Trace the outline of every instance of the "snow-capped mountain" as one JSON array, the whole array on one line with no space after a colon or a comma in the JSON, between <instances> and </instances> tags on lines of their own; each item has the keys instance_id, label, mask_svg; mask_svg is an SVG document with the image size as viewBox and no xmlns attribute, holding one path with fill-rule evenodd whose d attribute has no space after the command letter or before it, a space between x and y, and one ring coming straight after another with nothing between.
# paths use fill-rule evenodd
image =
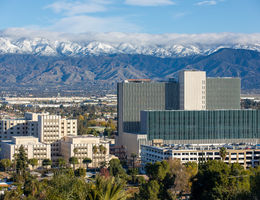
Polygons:
<instances>
[{"instance_id":1,"label":"snow-capped mountain","mask_svg":"<svg viewBox=\"0 0 260 200\"><path fill-rule=\"evenodd\" d=\"M158 57L183 57L193 55L208 55L222 48L244 49L260 51L260 34L237 34L233 33L205 34L163 34L159 35L127 33L96 33L70 34L54 33L28 30L24 29L9 29L0 31L0 54L6 54L10 53L21 54L29 54L51 56L77 56L92 55L115 54L135 54L150 55Z\"/></svg>"}]
</instances>

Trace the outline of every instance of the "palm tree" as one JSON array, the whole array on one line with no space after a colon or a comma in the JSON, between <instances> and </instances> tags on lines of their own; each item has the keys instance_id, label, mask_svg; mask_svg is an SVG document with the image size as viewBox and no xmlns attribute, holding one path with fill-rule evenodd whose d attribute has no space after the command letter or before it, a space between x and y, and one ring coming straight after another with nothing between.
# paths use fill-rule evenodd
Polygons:
<instances>
[{"instance_id":1,"label":"palm tree","mask_svg":"<svg viewBox=\"0 0 260 200\"><path fill-rule=\"evenodd\" d=\"M29 159L29 163L32 167L34 170L34 167L38 165L38 160L35 158L31 158L33 159Z\"/></svg>"},{"instance_id":2,"label":"palm tree","mask_svg":"<svg viewBox=\"0 0 260 200\"><path fill-rule=\"evenodd\" d=\"M100 164L100 168L105 168L107 166L107 162L104 160L105 161L101 161Z\"/></svg>"},{"instance_id":3,"label":"palm tree","mask_svg":"<svg viewBox=\"0 0 260 200\"><path fill-rule=\"evenodd\" d=\"M94 145L93 148L93 153L96 154L98 153L98 149L96 145Z\"/></svg>"},{"instance_id":4,"label":"palm tree","mask_svg":"<svg viewBox=\"0 0 260 200\"><path fill-rule=\"evenodd\" d=\"M135 153L131 153L132 160L133 168L134 170L135 166L135 159L137 158L137 154Z\"/></svg>"},{"instance_id":5,"label":"palm tree","mask_svg":"<svg viewBox=\"0 0 260 200\"><path fill-rule=\"evenodd\" d=\"M46 166L46 169L47 167L52 165L52 161L49 159L45 159L42 161L42 165L45 166Z\"/></svg>"},{"instance_id":6,"label":"palm tree","mask_svg":"<svg viewBox=\"0 0 260 200\"><path fill-rule=\"evenodd\" d=\"M74 157L70 157L69 159L69 163L73 165L73 168L75 172L75 165L79 163L78 160L78 158Z\"/></svg>"},{"instance_id":7,"label":"palm tree","mask_svg":"<svg viewBox=\"0 0 260 200\"><path fill-rule=\"evenodd\" d=\"M224 161L228 153L226 150L226 148L222 147L221 146L219 153L222 160L223 161Z\"/></svg>"},{"instance_id":8,"label":"palm tree","mask_svg":"<svg viewBox=\"0 0 260 200\"><path fill-rule=\"evenodd\" d=\"M63 168L66 164L66 162L64 158L58 158L57 163L59 168Z\"/></svg>"},{"instance_id":9,"label":"palm tree","mask_svg":"<svg viewBox=\"0 0 260 200\"><path fill-rule=\"evenodd\" d=\"M107 179L103 177L99 176L96 179L96 180L95 184L93 184L88 194L87 199L88 200L100 199L105 200L124 200L128 198L128 196L125 191L125 183L119 180L120 179L115 179L114 177Z\"/></svg>"},{"instance_id":10,"label":"palm tree","mask_svg":"<svg viewBox=\"0 0 260 200\"><path fill-rule=\"evenodd\" d=\"M103 145L99 145L99 152L103 154L104 145L103 147Z\"/></svg>"},{"instance_id":11,"label":"palm tree","mask_svg":"<svg viewBox=\"0 0 260 200\"><path fill-rule=\"evenodd\" d=\"M103 146L103 151L101 152L105 155L107 151L107 148Z\"/></svg>"},{"instance_id":12,"label":"palm tree","mask_svg":"<svg viewBox=\"0 0 260 200\"><path fill-rule=\"evenodd\" d=\"M7 159L2 159L0 162L1 165L4 169L5 172L12 164L11 160Z\"/></svg>"},{"instance_id":13,"label":"palm tree","mask_svg":"<svg viewBox=\"0 0 260 200\"><path fill-rule=\"evenodd\" d=\"M38 180L34 178L28 178L25 183L24 188L24 194L28 196L36 197L37 193L38 193L40 188L40 184Z\"/></svg>"},{"instance_id":14,"label":"palm tree","mask_svg":"<svg viewBox=\"0 0 260 200\"><path fill-rule=\"evenodd\" d=\"M78 152L78 148L74 148L73 151L75 157L75 154L79 153Z\"/></svg>"},{"instance_id":15,"label":"palm tree","mask_svg":"<svg viewBox=\"0 0 260 200\"><path fill-rule=\"evenodd\" d=\"M83 161L83 163L86 164L86 172L88 168L88 166L89 164L93 162L92 161L91 159L87 157L88 158L84 158Z\"/></svg>"}]
</instances>

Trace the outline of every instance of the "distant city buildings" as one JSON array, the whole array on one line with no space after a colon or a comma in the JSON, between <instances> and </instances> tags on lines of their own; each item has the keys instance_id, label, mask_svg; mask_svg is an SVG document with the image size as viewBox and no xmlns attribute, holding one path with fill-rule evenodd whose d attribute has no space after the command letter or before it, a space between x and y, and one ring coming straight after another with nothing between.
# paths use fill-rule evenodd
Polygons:
<instances>
[{"instance_id":1,"label":"distant city buildings","mask_svg":"<svg viewBox=\"0 0 260 200\"><path fill-rule=\"evenodd\" d=\"M4 97L0 99L0 103L10 105L22 105L32 107L48 108L46 107L59 108L60 106L67 107L71 107L83 105L101 105L110 106L114 107L117 106L117 95L113 94L107 94L103 96L78 97L77 96L67 97L59 97L61 96L53 97Z\"/></svg>"}]
</instances>

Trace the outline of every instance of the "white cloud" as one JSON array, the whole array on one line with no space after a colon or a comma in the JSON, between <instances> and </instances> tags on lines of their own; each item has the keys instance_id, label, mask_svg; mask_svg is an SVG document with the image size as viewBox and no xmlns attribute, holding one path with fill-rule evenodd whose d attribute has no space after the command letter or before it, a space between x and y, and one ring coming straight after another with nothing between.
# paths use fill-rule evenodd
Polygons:
<instances>
[{"instance_id":1,"label":"white cloud","mask_svg":"<svg viewBox=\"0 0 260 200\"><path fill-rule=\"evenodd\" d=\"M195 4L199 6L208 5L216 5L217 3L217 1L213 0L208 0L206 1L201 1Z\"/></svg>"},{"instance_id":2,"label":"white cloud","mask_svg":"<svg viewBox=\"0 0 260 200\"><path fill-rule=\"evenodd\" d=\"M144 46L163 45L186 44L209 45L220 44L224 45L231 44L260 44L260 33L245 34L241 33L215 33L193 34L156 34L134 33L112 32L108 32L106 33L102 32L96 33L90 30L87 32L78 34L62 33L62 30L56 32L43 30L36 30L21 28L8 28L10 29L0 30L0 37L16 38L29 38L42 37L51 40L57 40L80 41L87 42L94 41L98 41L110 44L116 44L127 43L139 46L146 45ZM93 23L99 23L106 26L110 26L110 24L105 25L106 21L100 20L100 23L98 20L94 20ZM125 23L120 19L114 19L121 23ZM83 32L82 30L77 32ZM130 28L126 26L125 28Z\"/></svg>"},{"instance_id":3,"label":"white cloud","mask_svg":"<svg viewBox=\"0 0 260 200\"><path fill-rule=\"evenodd\" d=\"M66 1L58 1L46 6L45 8L49 8L53 10L54 12L58 13L62 13L66 15L76 15L80 14L89 13L103 12L107 10L106 5L109 4L109 1L104 2L106 1L96 0L97 1L91 0L88 0L84 1L76 1L72 2Z\"/></svg>"},{"instance_id":4,"label":"white cloud","mask_svg":"<svg viewBox=\"0 0 260 200\"><path fill-rule=\"evenodd\" d=\"M176 4L173 1L169 0L125 0L125 3L129 5L144 6L159 6L172 5Z\"/></svg>"},{"instance_id":5,"label":"white cloud","mask_svg":"<svg viewBox=\"0 0 260 200\"><path fill-rule=\"evenodd\" d=\"M65 17L61 19L56 21L55 23L48 27L47 28L48 30L55 31L71 33L93 32L110 32L115 31L130 32L136 32L141 31L139 27L131 23L127 22L124 18L118 17L95 17L83 15L79 16L73 16Z\"/></svg>"},{"instance_id":6,"label":"white cloud","mask_svg":"<svg viewBox=\"0 0 260 200\"><path fill-rule=\"evenodd\" d=\"M181 56L199 54L209 54L221 48L231 48L248 49L260 51L260 33L250 34L226 33L193 34L152 34L130 33L111 32L107 33L101 33L91 32L78 34L54 32L30 30L15 28L0 31L0 40L4 42L1 48L8 52L24 52L23 46L19 45L24 41L32 46L31 53L39 53L33 50L36 44L41 44L46 45L58 54L63 49L69 48L73 52L69 55L84 55L87 53L93 53L98 54L103 52L136 54L153 55L161 57ZM93 21L97 23L101 22Z\"/></svg>"},{"instance_id":7,"label":"white cloud","mask_svg":"<svg viewBox=\"0 0 260 200\"><path fill-rule=\"evenodd\" d=\"M129 22L123 17L109 17L91 16L91 14L99 12L106 12L109 8L108 6L113 3L115 3L115 0L82 0L74 1L64 0L62 1L58 1L46 6L45 8L52 9L56 13L64 15L59 18L57 18L51 21L49 26L45 27L47 30L56 31L66 32L70 33L93 32L109 32L114 31L131 32L135 32L140 31L139 27Z\"/></svg>"}]
</instances>

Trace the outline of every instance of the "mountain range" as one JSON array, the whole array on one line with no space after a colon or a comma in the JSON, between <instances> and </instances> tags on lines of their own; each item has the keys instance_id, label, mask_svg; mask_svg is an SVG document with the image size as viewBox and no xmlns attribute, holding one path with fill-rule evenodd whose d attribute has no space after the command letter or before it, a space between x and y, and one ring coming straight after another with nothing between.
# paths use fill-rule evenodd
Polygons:
<instances>
[{"instance_id":1,"label":"mountain range","mask_svg":"<svg viewBox=\"0 0 260 200\"><path fill-rule=\"evenodd\" d=\"M98 55L88 55L79 57L67 56L44 56L28 54L8 54L0 55L0 85L6 87L15 86L35 86L56 87L89 89L89 87L97 87L102 89L103 87L116 89L115 83L130 78L150 78L154 80L165 80L172 77L177 77L178 71L182 69L193 69L206 70L207 76L216 77L241 77L242 83L242 89L247 90L256 90L260 88L260 53L256 51L240 49L229 49L223 48L209 55L200 55L177 58L163 58L145 55L120 54Z\"/></svg>"},{"instance_id":2,"label":"mountain range","mask_svg":"<svg viewBox=\"0 0 260 200\"><path fill-rule=\"evenodd\" d=\"M165 58L168 57L184 57L196 55L209 55L222 48L242 49L255 50L260 52L260 34L217 33L201 34L160 34L114 33L93 33L71 34L66 34L51 32L34 31L26 29L8 29L0 31L0 54L6 54L10 53L15 54L29 54L45 56L74 56L99 55L122 54L131 54L148 55Z\"/></svg>"},{"instance_id":3,"label":"mountain range","mask_svg":"<svg viewBox=\"0 0 260 200\"><path fill-rule=\"evenodd\" d=\"M260 90L260 34L237 34L231 33L209 34L165 34L159 35L124 33L96 33L76 34L78 35L44 32L37 32L24 29L20 30L8 29L0 32L0 88L4 88L8 90L22 87L27 88L49 88L54 89L63 88L87 90L94 90L111 89L115 91L115 86L116 82L131 78L149 78L155 80L167 80L168 78L177 77L178 71L182 69L193 69L206 70L207 76L216 77L240 77L242 81L242 90Z\"/></svg>"}]
</instances>

